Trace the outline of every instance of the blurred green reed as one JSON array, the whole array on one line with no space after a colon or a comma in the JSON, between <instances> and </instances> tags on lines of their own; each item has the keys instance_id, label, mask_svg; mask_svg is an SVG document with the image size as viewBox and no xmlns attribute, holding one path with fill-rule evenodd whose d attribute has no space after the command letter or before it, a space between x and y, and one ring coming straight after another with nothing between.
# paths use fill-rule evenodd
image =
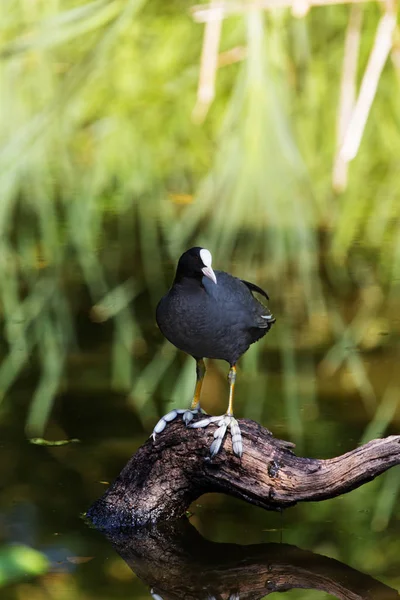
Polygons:
<instances>
[{"instance_id":1,"label":"blurred green reed","mask_svg":"<svg viewBox=\"0 0 400 600\"><path fill-rule=\"evenodd\" d=\"M25 545L4 545L0 547L0 588L8 586L12 583L25 580L29 577L33 577L42 575L48 571L50 567L49 561L45 555L38 551Z\"/></svg>"},{"instance_id":2,"label":"blurred green reed","mask_svg":"<svg viewBox=\"0 0 400 600\"><path fill-rule=\"evenodd\" d=\"M110 385L126 393L144 423L156 419L159 411L152 398L177 353L169 344L160 345L146 365L132 359L133 345L147 335L134 301L145 292L152 310L168 284L165 271L192 242L210 246L217 266L258 281L270 291L272 309L279 314L280 329L270 334L268 343L255 345L242 361L248 374L261 370L261 357L268 344L278 349L283 367L283 387L291 435L300 443L302 435L300 374L310 373L307 395L315 398L315 366L312 351L323 348L323 365L332 375L344 366L349 372L372 420L365 436L385 433L397 407L395 374L380 405L363 358L362 343L366 330L389 311L398 298L400 261L398 157L400 152L399 70L394 54L384 71L359 153L351 165L348 188L340 196L332 192L331 179L344 34L350 10L345 5L315 9L299 20L285 10L247 12L224 21L220 51L245 47L246 59L218 69L216 98L203 124L194 123L191 115L196 98L203 27L192 20L185 4L123 0L96 0L91 2L2 0L0 34L0 190L0 290L4 340L0 370L0 391L2 398L32 360L40 372L27 419L27 436L42 436L58 389L66 376L69 353L76 345L76 316L82 284L90 296L94 321L113 321ZM368 56L380 14L379 6L367 5L360 54L360 77ZM193 368L184 366L174 386L173 397L177 399L192 386ZM305 338L311 335L306 356L300 357ZM262 407L245 409L254 417L261 416Z\"/></svg>"}]
</instances>

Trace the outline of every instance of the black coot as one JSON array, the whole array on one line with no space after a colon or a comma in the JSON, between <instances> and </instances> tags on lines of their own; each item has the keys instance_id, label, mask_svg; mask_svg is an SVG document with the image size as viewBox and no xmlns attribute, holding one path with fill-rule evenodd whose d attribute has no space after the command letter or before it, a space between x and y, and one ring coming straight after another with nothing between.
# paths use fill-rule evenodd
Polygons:
<instances>
[{"instance_id":1,"label":"black coot","mask_svg":"<svg viewBox=\"0 0 400 600\"><path fill-rule=\"evenodd\" d=\"M177 347L195 358L197 365L197 379L194 397L190 410L173 410L162 418L154 428L153 437L164 429L167 423L180 414L188 425L195 414L200 413L200 391L205 372L204 358L223 359L231 365L228 377L230 384L229 404L225 416L211 417L194 422L190 427L204 427L213 422L218 423L210 453L213 457L220 448L227 429L231 430L233 450L240 457L242 453L242 442L239 426L233 415L233 397L236 374L236 362L249 346L261 338L268 332L275 320L267 308L254 297L252 292L256 292L268 299L267 293L257 286L221 271L213 271L211 253L204 248L194 247L187 251L180 257L173 285L157 306L156 317L159 328L167 339Z\"/></svg>"}]
</instances>

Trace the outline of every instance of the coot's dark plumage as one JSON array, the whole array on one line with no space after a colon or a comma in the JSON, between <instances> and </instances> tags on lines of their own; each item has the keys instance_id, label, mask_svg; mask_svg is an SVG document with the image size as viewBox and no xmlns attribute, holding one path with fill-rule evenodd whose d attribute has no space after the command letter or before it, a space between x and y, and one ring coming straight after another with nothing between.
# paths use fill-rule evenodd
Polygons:
<instances>
[{"instance_id":1,"label":"coot's dark plumage","mask_svg":"<svg viewBox=\"0 0 400 600\"><path fill-rule=\"evenodd\" d=\"M182 413L186 424L190 421L195 413L200 411L199 396L205 369L203 358L223 359L230 364L230 400L226 417L213 417L212 421L218 421L222 430L213 443L212 454L217 453L227 428L231 429L233 445L237 454L241 454L240 430L232 413L233 393L236 371L235 364L242 354L255 342L265 335L275 321L268 309L255 298L252 292L256 292L268 299L268 295L258 286L221 271L213 271L211 265L212 258L210 252L204 248L196 247L185 252L180 258L172 287L159 303L156 314L156 319L160 329L167 339L177 347L195 358L197 362L197 383L191 411L173 411L161 419L155 428L154 433L162 432L167 422ZM192 426L207 426L212 420L196 421Z\"/></svg>"}]
</instances>

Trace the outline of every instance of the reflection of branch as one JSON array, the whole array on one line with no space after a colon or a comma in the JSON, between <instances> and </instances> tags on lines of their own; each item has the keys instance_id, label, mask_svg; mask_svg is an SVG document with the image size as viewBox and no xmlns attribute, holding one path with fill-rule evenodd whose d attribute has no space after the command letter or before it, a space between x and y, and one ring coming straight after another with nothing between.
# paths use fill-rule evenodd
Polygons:
<instances>
[{"instance_id":1,"label":"reflection of branch","mask_svg":"<svg viewBox=\"0 0 400 600\"><path fill-rule=\"evenodd\" d=\"M166 600L205 600L209 598L227 598L245 600L257 600L275 592L298 588L321 590L338 598L349 600L400 600L396 591L338 561L303 550L291 545L274 543L243 546L210 542L201 536L186 520L182 519L171 524L134 532L110 532L106 534L115 549L140 579L151 588L155 598Z\"/></svg>"},{"instance_id":2,"label":"reflection of branch","mask_svg":"<svg viewBox=\"0 0 400 600\"><path fill-rule=\"evenodd\" d=\"M225 440L225 448L210 462L209 450L215 428L197 429L187 429L182 421L170 424L164 432L158 435L155 442L148 440L130 459L117 479L100 499L88 510L88 517L97 526L107 527L128 526L138 526L178 517L184 513L191 503L206 492L218 492L228 494L269 510L281 510L302 501L315 501L334 497L358 487L400 462L400 435L374 440L339 457L323 460L296 457L291 450L293 445L274 438L270 432L251 420L240 420L244 446L244 454L241 460L233 455L230 438Z\"/></svg>"}]
</instances>

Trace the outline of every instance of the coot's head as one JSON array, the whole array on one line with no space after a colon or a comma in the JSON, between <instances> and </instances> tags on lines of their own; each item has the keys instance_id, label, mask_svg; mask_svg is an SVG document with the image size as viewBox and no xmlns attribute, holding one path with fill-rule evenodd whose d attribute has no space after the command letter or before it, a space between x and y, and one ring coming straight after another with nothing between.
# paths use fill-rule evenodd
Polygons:
<instances>
[{"instance_id":1,"label":"coot's head","mask_svg":"<svg viewBox=\"0 0 400 600\"><path fill-rule=\"evenodd\" d=\"M185 252L180 258L178 264L175 278L175 282L178 282L185 278L193 278L201 281L202 277L206 276L216 284L217 280L214 272L212 268L212 255L207 249L199 247L193 247Z\"/></svg>"}]
</instances>

